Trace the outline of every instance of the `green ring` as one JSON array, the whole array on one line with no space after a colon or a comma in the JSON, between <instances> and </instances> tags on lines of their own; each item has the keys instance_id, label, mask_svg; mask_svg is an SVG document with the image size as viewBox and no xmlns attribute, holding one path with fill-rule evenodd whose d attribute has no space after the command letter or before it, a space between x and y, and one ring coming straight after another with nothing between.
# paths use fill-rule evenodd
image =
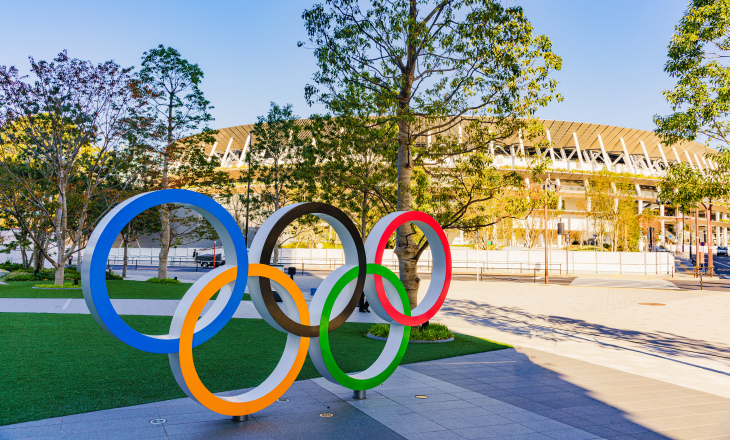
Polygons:
<instances>
[{"instance_id":1,"label":"green ring","mask_svg":"<svg viewBox=\"0 0 730 440\"><path fill-rule=\"evenodd\" d=\"M358 277L358 267L354 267L345 273L334 285L324 304L320 321L320 331L319 342L323 360L328 371L337 382L347 388L355 390L366 390L376 387L386 380L396 369L404 355L407 348L410 334L410 326L405 326L401 343L395 358L382 372L369 379L356 379L349 376L339 368L332 354L329 339L328 328L329 318L337 298L347 284ZM367 274L382 276L396 288L403 305L405 316L411 316L411 311L407 293L400 279L389 269L381 265L371 263L367 265ZM400 324L393 322L391 326Z\"/></svg>"}]
</instances>

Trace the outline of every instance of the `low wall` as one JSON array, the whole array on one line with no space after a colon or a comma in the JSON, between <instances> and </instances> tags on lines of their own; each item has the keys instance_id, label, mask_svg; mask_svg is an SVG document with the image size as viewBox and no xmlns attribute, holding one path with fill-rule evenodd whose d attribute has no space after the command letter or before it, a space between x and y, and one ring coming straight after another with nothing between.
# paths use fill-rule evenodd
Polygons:
<instances>
[{"instance_id":1,"label":"low wall","mask_svg":"<svg viewBox=\"0 0 730 440\"><path fill-rule=\"evenodd\" d=\"M551 272L562 273L625 273L648 274L670 274L674 267L674 257L668 252L649 253L643 252L600 252L555 250L549 252L549 268ZM538 269L544 269L545 259L544 250L479 251L455 247L451 249L454 272L476 272L480 268L485 272L503 271L528 273ZM334 268L344 263L343 249L280 249L280 263L286 265ZM130 248L129 252L130 260L139 259L140 264L156 264L160 248ZM192 262L193 249L187 248L170 249L170 262ZM392 249L385 249L383 257L383 264L390 267L397 267L397 258ZM432 262L430 251L425 251L419 262L419 269L430 270ZM111 249L110 256L111 261L119 261L123 255L123 249Z\"/></svg>"}]
</instances>

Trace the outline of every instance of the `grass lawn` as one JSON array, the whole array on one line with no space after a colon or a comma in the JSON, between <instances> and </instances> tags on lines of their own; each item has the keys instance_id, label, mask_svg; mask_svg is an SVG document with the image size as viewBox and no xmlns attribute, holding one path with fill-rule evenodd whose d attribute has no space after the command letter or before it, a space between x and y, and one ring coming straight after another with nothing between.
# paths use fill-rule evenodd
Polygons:
<instances>
[{"instance_id":1,"label":"grass lawn","mask_svg":"<svg viewBox=\"0 0 730 440\"><path fill-rule=\"evenodd\" d=\"M142 352L125 345L104 332L89 315L0 313L0 327L3 336L0 340L0 375L3 385L0 389L0 425L185 397L172 376L167 355ZM251 387L260 384L273 370L284 347L286 335L272 328L261 319L233 319L212 339L194 350L196 369L206 386L214 392ZM375 360L385 343L364 337L371 324L347 323L332 334L331 343L335 357L343 370L350 372L363 370ZM410 344L401 365L410 363L501 349L510 346L459 334L453 342L442 344ZM139 316L123 316L124 320L136 329L149 334L159 334L168 332L171 317ZM305 379L320 376L308 358L298 378Z\"/></svg>"},{"instance_id":2,"label":"grass lawn","mask_svg":"<svg viewBox=\"0 0 730 440\"><path fill-rule=\"evenodd\" d=\"M142 281L107 281L107 288L110 298L117 299L181 299L192 284L188 283L173 284L149 283ZM0 298L83 298L82 289L67 290L63 289L33 289L32 286L47 283L42 281L22 281L18 282L10 282L6 285L0 285ZM245 294L243 300L250 300L250 296Z\"/></svg>"},{"instance_id":3,"label":"grass lawn","mask_svg":"<svg viewBox=\"0 0 730 440\"><path fill-rule=\"evenodd\" d=\"M172 284L149 283L142 281L107 281L107 288L110 298L121 299L181 299L191 285L187 283ZM73 290L47 290L35 289L31 287L45 283L40 281L19 281L17 282L8 282L8 285L0 285L0 298L84 298L81 289Z\"/></svg>"}]
</instances>

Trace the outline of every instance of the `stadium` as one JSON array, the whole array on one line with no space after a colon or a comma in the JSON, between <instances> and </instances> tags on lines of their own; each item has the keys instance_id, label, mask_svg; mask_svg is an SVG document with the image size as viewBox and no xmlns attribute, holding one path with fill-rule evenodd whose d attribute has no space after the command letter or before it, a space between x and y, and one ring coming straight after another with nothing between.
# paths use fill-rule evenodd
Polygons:
<instances>
[{"instance_id":1,"label":"stadium","mask_svg":"<svg viewBox=\"0 0 730 440\"><path fill-rule=\"evenodd\" d=\"M648 209L658 214L661 226L660 239L663 245L682 252L681 242L689 243L689 234L682 238L683 223L690 224L689 217L682 218L675 208L659 204L657 187L666 170L674 163L686 163L701 170L715 166L705 156L716 151L696 142L684 142L671 145L664 144L654 132L636 129L588 123L548 120L540 120L546 129L544 137L537 137L528 143L517 134L504 142L504 146L493 146L491 150L496 168L507 171L512 170L527 175L528 158L543 154L551 159L549 178L559 186L560 205L563 210L561 217L568 231L579 231L583 239L592 235L586 217L585 207L580 205L585 198L587 180L602 169L627 174L635 190L636 212L641 213ZM220 158L221 168L236 173L246 168L245 154L251 143L253 124L218 129L215 143L205 146L206 154ZM727 211L720 207L712 209L713 244L727 247ZM524 241L514 235L512 239L500 244L508 246L524 246ZM704 234L707 222L704 211L700 207L700 237ZM450 236L458 244L463 237ZM551 148L539 148L548 141ZM561 247L562 243L556 238L556 246ZM542 178L548 178L547 172Z\"/></svg>"}]
</instances>

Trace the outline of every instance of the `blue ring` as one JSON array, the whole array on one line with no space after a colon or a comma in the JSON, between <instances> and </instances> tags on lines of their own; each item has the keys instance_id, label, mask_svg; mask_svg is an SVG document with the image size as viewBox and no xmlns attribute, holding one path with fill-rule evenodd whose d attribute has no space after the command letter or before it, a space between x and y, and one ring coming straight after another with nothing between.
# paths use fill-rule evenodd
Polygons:
<instances>
[{"instance_id":1,"label":"blue ring","mask_svg":"<svg viewBox=\"0 0 730 440\"><path fill-rule=\"evenodd\" d=\"M172 338L168 335L156 336L145 335L133 329L123 321L112 305L106 286L106 265L111 247L121 231L133 218L147 209L163 204L178 204L192 209L204 215L224 241L231 242L233 249L226 259L238 267L237 280L234 284L230 298L220 313L206 326L196 331L193 340L193 347L197 346L210 339L222 329L235 313L244 295L248 273L248 258L245 240L237 223L226 209L211 198L193 191L172 189L144 193L131 198L118 205L106 215L92 233L86 248L86 258L82 265L82 286L86 302L93 316L102 328L121 341L140 350L153 353L177 353L179 349L179 338Z\"/></svg>"}]
</instances>

